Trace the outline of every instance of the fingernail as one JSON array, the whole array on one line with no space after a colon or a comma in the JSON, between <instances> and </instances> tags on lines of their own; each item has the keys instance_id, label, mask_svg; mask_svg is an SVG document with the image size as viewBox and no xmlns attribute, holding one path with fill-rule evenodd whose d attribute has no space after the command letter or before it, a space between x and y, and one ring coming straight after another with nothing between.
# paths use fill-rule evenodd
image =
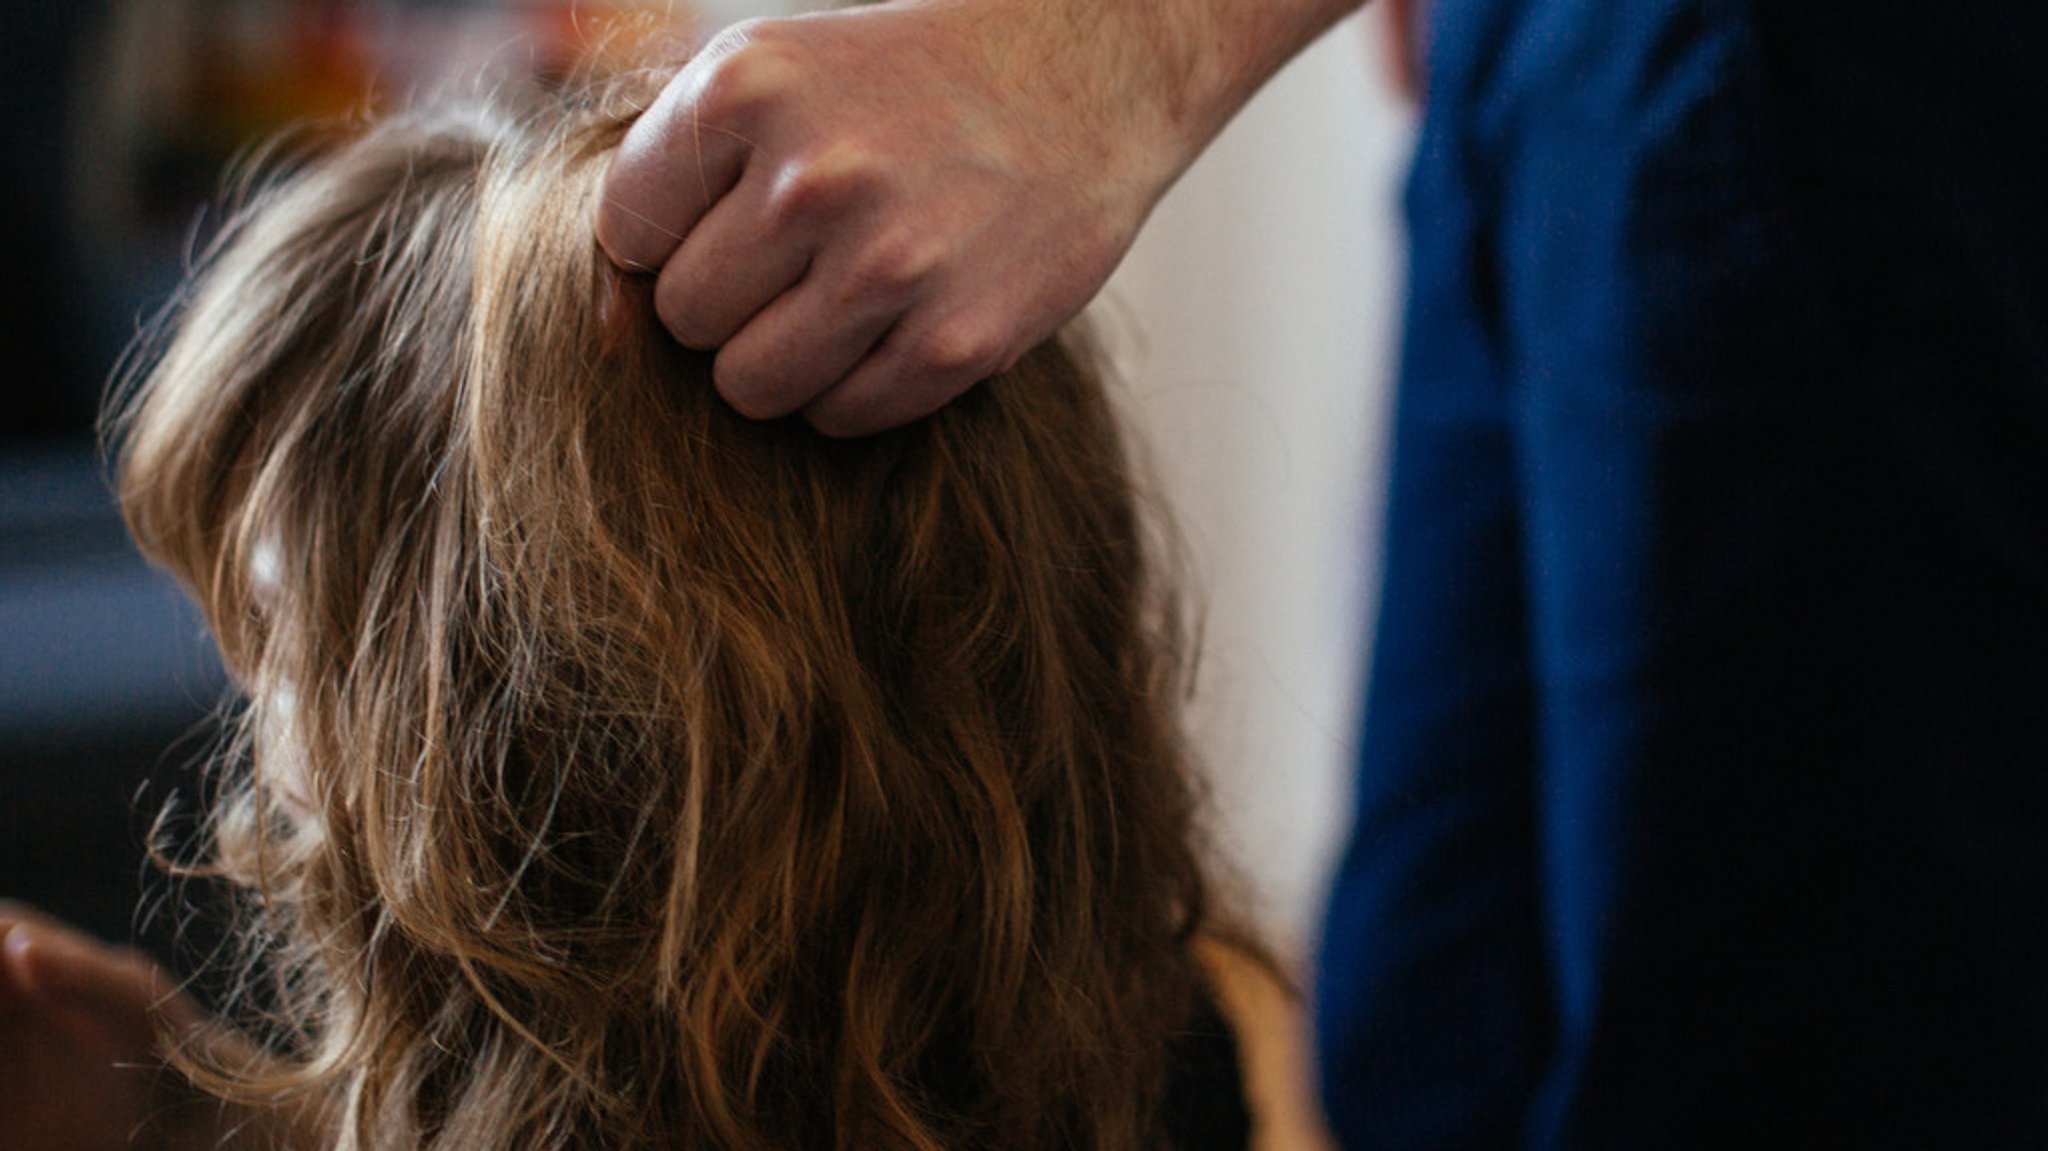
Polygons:
<instances>
[{"instance_id":1,"label":"fingernail","mask_svg":"<svg viewBox=\"0 0 2048 1151\"><path fill-rule=\"evenodd\" d=\"M0 965L4 965L14 984L26 990L37 990L34 974L34 949L40 948L41 942L26 923L15 923L0 938Z\"/></svg>"},{"instance_id":2,"label":"fingernail","mask_svg":"<svg viewBox=\"0 0 2048 1151\"><path fill-rule=\"evenodd\" d=\"M82 952L78 944L60 933L25 925L18 925L6 940L7 960L18 984L37 994L62 998L69 991L62 973L65 963L78 960Z\"/></svg>"}]
</instances>

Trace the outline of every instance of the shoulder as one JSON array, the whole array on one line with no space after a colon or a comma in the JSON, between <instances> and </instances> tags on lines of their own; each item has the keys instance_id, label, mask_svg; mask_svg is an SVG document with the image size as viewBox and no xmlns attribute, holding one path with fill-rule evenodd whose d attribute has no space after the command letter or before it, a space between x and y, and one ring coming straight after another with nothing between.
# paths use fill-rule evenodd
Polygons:
<instances>
[{"instance_id":1,"label":"shoulder","mask_svg":"<svg viewBox=\"0 0 2048 1151\"><path fill-rule=\"evenodd\" d=\"M1250 947L1221 935L1205 934L1197 937L1192 948L1206 975L1222 1015L1236 1039L1242 1061L1244 1093L1254 1121L1251 1151L1333 1151L1334 1144L1323 1126L1314 1098L1308 1029L1301 999L1271 961Z\"/></svg>"}]
</instances>

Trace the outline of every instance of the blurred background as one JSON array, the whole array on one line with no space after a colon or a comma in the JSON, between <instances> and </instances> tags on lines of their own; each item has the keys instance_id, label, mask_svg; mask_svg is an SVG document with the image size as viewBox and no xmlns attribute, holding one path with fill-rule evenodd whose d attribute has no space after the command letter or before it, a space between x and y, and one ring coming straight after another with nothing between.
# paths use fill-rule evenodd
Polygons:
<instances>
[{"instance_id":1,"label":"blurred background","mask_svg":"<svg viewBox=\"0 0 2048 1151\"><path fill-rule=\"evenodd\" d=\"M790 13L806 5L768 0L522 2L518 0L0 0L0 246L0 830L0 895L40 904L107 937L169 950L177 918L139 913L163 887L142 858L143 833L169 797L192 795L226 685L195 610L132 552L108 495L93 426L106 381L135 330L171 291L203 236L223 166L250 143L284 127L452 84L551 81L593 49L617 17L655 11L681 36L702 36L739 17ZM1395 196L1411 133L1408 113L1378 77L1377 26L1344 25L1277 78L1174 190L1094 311L1126 382L1155 477L1193 552L1192 583L1207 623L1195 728L1214 787L1218 839L1240 870L1250 911L1287 955L1302 955L1348 804L1348 753L1373 576L1382 430L1400 271Z\"/></svg>"}]
</instances>

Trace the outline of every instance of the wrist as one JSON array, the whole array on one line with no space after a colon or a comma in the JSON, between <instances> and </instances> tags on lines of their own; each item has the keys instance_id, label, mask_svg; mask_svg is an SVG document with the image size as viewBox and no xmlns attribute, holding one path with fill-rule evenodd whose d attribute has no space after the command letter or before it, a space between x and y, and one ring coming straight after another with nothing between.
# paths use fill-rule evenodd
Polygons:
<instances>
[{"instance_id":1,"label":"wrist","mask_svg":"<svg viewBox=\"0 0 2048 1151\"><path fill-rule=\"evenodd\" d=\"M993 74L1026 114L1065 117L1070 122L1024 125L1036 137L1090 153L1073 158L1074 170L1090 173L1139 204L1142 217L1250 98L1303 48L1360 5L1361 0L925 0L935 9L948 10L974 25Z\"/></svg>"}]
</instances>

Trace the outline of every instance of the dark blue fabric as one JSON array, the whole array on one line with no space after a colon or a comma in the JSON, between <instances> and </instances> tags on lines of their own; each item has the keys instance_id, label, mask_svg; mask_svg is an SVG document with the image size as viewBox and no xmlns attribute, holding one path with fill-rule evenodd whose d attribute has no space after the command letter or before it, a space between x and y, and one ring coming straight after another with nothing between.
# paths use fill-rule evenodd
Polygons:
<instances>
[{"instance_id":1,"label":"dark blue fabric","mask_svg":"<svg viewBox=\"0 0 2048 1151\"><path fill-rule=\"evenodd\" d=\"M1428 109L1409 192L1412 268L1380 617L1359 767L1357 824L1329 906L1316 1006L1327 1103L1346 1146L1360 1148L2048 1147L2048 194L2027 181L2048 162L2048 7L2015 3L1906 4L1897 0L1434 0Z\"/></svg>"}]
</instances>

